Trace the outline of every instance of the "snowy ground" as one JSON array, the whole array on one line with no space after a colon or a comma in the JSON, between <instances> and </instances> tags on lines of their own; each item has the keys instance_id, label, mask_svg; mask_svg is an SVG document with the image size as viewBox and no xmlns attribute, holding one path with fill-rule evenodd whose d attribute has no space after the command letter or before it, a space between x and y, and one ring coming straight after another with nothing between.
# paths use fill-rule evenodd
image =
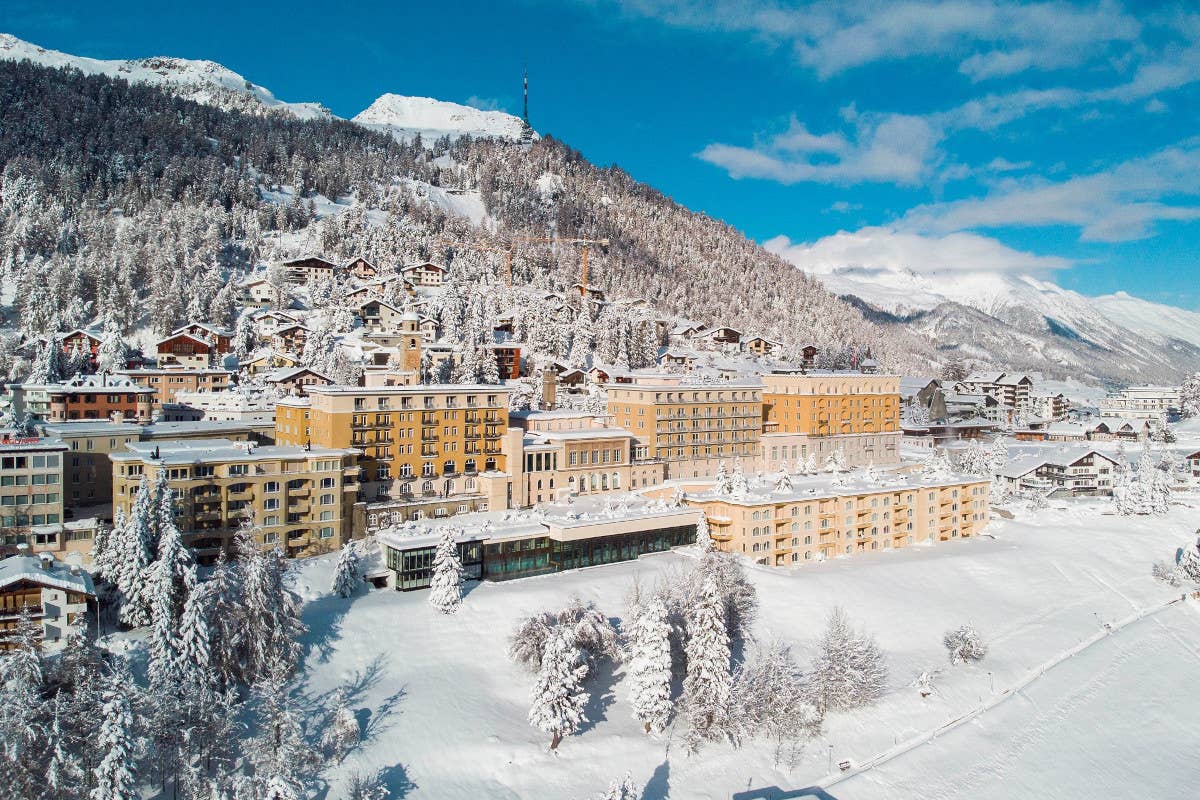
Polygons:
<instances>
[{"instance_id":1,"label":"snowy ground","mask_svg":"<svg viewBox=\"0 0 1200 800\"><path fill-rule=\"evenodd\" d=\"M754 569L762 607L757 635L785 637L808 659L829 608L838 603L876 636L891 661L891 692L874 708L832 717L796 769L776 769L768 746L711 746L689 759L680 743L682 730L649 739L631 718L620 668L592 683L591 723L551 755L544 735L525 723L531 678L506 658L506 636L521 615L563 603L572 592L596 601L611 617L622 615L622 599L634 575L644 580L691 563L685 553L661 554L628 564L473 588L456 618L436 617L421 594L374 590L349 601L328 596L329 557L305 562L301 575L311 647L298 691L315 700L347 684L369 739L329 776L328 800L338 797L340 782L351 769L385 769L396 795L417 798L588 798L625 770L646 787L645 799L822 796L797 790L825 781L830 760L859 764L981 707L1104 628L1180 595L1149 577L1151 561L1169 556L1200 523L1193 495L1164 518L1131 520L1105 515L1103 502L1060 502L1041 512L997 521L978 539L857 557L786 571ZM1005 796L1089 797L1073 789L1086 779L1114 796L1175 797L1197 775L1195 764L1176 756L1200 735L1196 703L1182 702L1184 674L1195 674L1197 647L1180 643L1200 631L1200 619L1191 603L1171 608L1101 639L970 723L827 790L834 798L953 797L960 779L979 790L972 797L997 797L1012 785L1029 788ZM992 653L979 666L950 668L940 641L945 629L972 622L988 640ZM923 671L938 671L935 695L924 701L910 683Z\"/></svg>"}]
</instances>

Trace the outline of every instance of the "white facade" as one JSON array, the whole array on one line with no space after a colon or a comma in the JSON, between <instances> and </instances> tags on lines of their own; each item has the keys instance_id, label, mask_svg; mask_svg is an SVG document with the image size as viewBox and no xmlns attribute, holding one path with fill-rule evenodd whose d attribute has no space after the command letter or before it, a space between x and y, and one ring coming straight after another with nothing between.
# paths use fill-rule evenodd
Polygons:
<instances>
[{"instance_id":1,"label":"white facade","mask_svg":"<svg viewBox=\"0 0 1200 800\"><path fill-rule=\"evenodd\" d=\"M1103 398L1099 403L1101 416L1120 419L1166 422L1169 413L1180 408L1179 388L1142 386L1128 388L1116 394Z\"/></svg>"}]
</instances>

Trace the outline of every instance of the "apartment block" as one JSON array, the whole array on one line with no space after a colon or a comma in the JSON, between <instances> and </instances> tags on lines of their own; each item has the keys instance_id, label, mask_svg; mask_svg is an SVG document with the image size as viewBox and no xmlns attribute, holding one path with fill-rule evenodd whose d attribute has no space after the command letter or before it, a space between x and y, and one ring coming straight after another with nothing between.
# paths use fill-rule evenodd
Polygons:
<instances>
[{"instance_id":1,"label":"apartment block","mask_svg":"<svg viewBox=\"0 0 1200 800\"><path fill-rule=\"evenodd\" d=\"M1100 400L1099 406L1101 416L1116 419L1165 423L1173 413L1177 412L1180 406L1179 389L1174 387L1136 386L1127 388Z\"/></svg>"},{"instance_id":2,"label":"apartment block","mask_svg":"<svg viewBox=\"0 0 1200 800\"><path fill-rule=\"evenodd\" d=\"M226 370L204 368L164 367L123 370L115 373L116 377L129 379L138 385L152 388L156 391L151 400L156 409L164 405L178 402L180 393L201 392L219 392L227 389L231 386L232 373Z\"/></svg>"},{"instance_id":3,"label":"apartment block","mask_svg":"<svg viewBox=\"0 0 1200 800\"><path fill-rule=\"evenodd\" d=\"M143 427L130 423L98 422L69 422L43 425L41 429L45 435L60 440L65 445L62 487L65 508L76 509L109 504L112 499L112 469L111 454L125 451L128 444L139 441Z\"/></svg>"},{"instance_id":4,"label":"apartment block","mask_svg":"<svg viewBox=\"0 0 1200 800\"><path fill-rule=\"evenodd\" d=\"M934 481L894 473L879 482L855 475L796 477L791 487L783 491L773 485L752 485L751 491L740 497L685 486L687 504L705 510L712 537L721 550L746 554L762 565L793 566L812 561L969 537L978 534L989 521L989 482L970 476Z\"/></svg>"},{"instance_id":5,"label":"apartment block","mask_svg":"<svg viewBox=\"0 0 1200 800\"><path fill-rule=\"evenodd\" d=\"M144 474L152 480L160 469L166 469L169 485L176 499L176 523L201 563L211 562L244 522L254 522L262 547L281 547L290 557L311 555L338 548L351 537L354 505L359 491L358 451L347 448L264 446L221 438L129 443L125 453L113 453L113 507L129 514Z\"/></svg>"},{"instance_id":6,"label":"apartment block","mask_svg":"<svg viewBox=\"0 0 1200 800\"><path fill-rule=\"evenodd\" d=\"M68 447L60 440L40 437L16 437L6 434L0 440L0 544L12 546L31 542L34 526L55 525L62 522L64 513L63 494L63 457Z\"/></svg>"},{"instance_id":7,"label":"apartment block","mask_svg":"<svg viewBox=\"0 0 1200 800\"><path fill-rule=\"evenodd\" d=\"M129 379L100 374L87 376L78 376L58 384L28 385L14 386L14 403L18 409L40 421L59 422L82 420L117 420L149 422L152 414L154 389L138 385Z\"/></svg>"},{"instance_id":8,"label":"apartment block","mask_svg":"<svg viewBox=\"0 0 1200 800\"><path fill-rule=\"evenodd\" d=\"M714 474L720 462L736 459L754 462L761 456L762 415L762 385L757 383L672 384L665 383L645 384L607 383L609 411L617 426L628 430L637 440L634 459L658 459L664 463L667 478L700 477Z\"/></svg>"},{"instance_id":9,"label":"apartment block","mask_svg":"<svg viewBox=\"0 0 1200 800\"><path fill-rule=\"evenodd\" d=\"M871 463L885 465L900 462L900 376L841 371L777 371L763 375L763 398L762 471L775 472L783 464L803 464L811 455L821 464L831 455L840 450L847 466L864 466Z\"/></svg>"},{"instance_id":10,"label":"apartment block","mask_svg":"<svg viewBox=\"0 0 1200 800\"><path fill-rule=\"evenodd\" d=\"M507 454L520 451L520 431L508 429L509 389L495 385L449 385L377 386L373 387L313 386L305 398L284 398L276 408L276 434L278 443L361 450L361 498L374 503L390 503L405 519L420 516L440 516L511 506L512 492Z\"/></svg>"}]
</instances>

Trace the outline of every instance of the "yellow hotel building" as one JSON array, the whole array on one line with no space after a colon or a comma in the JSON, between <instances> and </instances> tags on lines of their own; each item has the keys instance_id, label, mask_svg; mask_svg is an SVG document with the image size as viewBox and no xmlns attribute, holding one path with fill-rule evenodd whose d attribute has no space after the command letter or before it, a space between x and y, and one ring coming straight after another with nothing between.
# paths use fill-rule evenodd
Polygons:
<instances>
[{"instance_id":1,"label":"yellow hotel building","mask_svg":"<svg viewBox=\"0 0 1200 800\"><path fill-rule=\"evenodd\" d=\"M899 376L836 371L777 371L763 375L762 422L763 472L776 472L782 463L803 464L812 454L820 467L831 453L841 449L848 467L898 463L901 438Z\"/></svg>"},{"instance_id":2,"label":"yellow hotel building","mask_svg":"<svg viewBox=\"0 0 1200 800\"><path fill-rule=\"evenodd\" d=\"M687 485L686 503L705 510L712 537L720 549L744 554L765 565L788 566L834 557L970 537L978 534L989 521L989 482L965 476L935 481L906 475L875 482L847 475L839 479L825 475L814 477L795 477L792 489L780 492L769 484L754 488L741 498L704 491L694 495Z\"/></svg>"},{"instance_id":3,"label":"yellow hotel building","mask_svg":"<svg viewBox=\"0 0 1200 800\"><path fill-rule=\"evenodd\" d=\"M659 459L664 462L667 478L686 478L713 475L721 461L743 460L751 469L760 456L763 391L761 384L725 382L699 385L677 384L607 384L608 410L616 425L630 432L639 441L634 457L638 459Z\"/></svg>"},{"instance_id":4,"label":"yellow hotel building","mask_svg":"<svg viewBox=\"0 0 1200 800\"><path fill-rule=\"evenodd\" d=\"M511 490L506 453L520 451L520 430L508 430L509 389L496 385L446 385L377 386L373 387L309 386L306 397L281 399L276 410L276 436L278 443L361 450L361 499L371 502L395 502L399 520L510 507Z\"/></svg>"},{"instance_id":5,"label":"yellow hotel building","mask_svg":"<svg viewBox=\"0 0 1200 800\"><path fill-rule=\"evenodd\" d=\"M194 439L126 444L126 452L112 452L114 513L119 507L129 516L144 474L152 483L161 468L166 470L169 487L175 495L176 524L201 563L210 563L245 521L254 522L261 546L282 548L291 557L311 555L336 549L352 536L353 509L358 493L357 453L352 449L308 448L289 446L258 446L252 442L237 442L227 439Z\"/></svg>"}]
</instances>

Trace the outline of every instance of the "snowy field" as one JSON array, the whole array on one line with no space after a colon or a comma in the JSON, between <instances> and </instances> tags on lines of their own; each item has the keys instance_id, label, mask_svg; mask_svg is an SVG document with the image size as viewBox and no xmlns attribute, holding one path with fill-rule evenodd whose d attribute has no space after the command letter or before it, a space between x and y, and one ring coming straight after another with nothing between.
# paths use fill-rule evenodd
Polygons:
<instances>
[{"instance_id":1,"label":"snowy field","mask_svg":"<svg viewBox=\"0 0 1200 800\"><path fill-rule=\"evenodd\" d=\"M876 706L827 718L823 737L810 743L795 769L775 768L768 744L752 744L740 750L712 744L690 758L682 746L682 729L647 738L631 716L620 668L591 682L590 723L551 754L546 736L526 723L531 676L507 659L505 641L519 616L563 604L572 593L596 602L611 618L623 615L623 597L635 575L644 582L691 563L688 553L660 554L631 563L500 584L475 584L456 617L437 616L420 593L374 590L347 601L328 594L331 559L308 560L299 575L311 645L297 690L314 701L345 685L367 733L365 742L329 775L330 787L318 797L334 800L349 771L384 769L395 796L418 798L589 798L628 770L647 798L888 797L1091 797L1095 793L1076 791L1084 780L1117 796L1179 797L1198 772L1192 760L1182 758L1185 743L1200 740L1200 708L1187 698L1185 676L1196 674L1200 617L1192 603L1176 605L1134 623L1130 619L1181 594L1149 577L1151 562L1168 557L1200 526L1199 497L1187 496L1165 517L1135 519L1107 515L1101 501L1060 501L1043 511L993 521L986 537L826 562L788 571L754 567L750 574L761 596L757 635L792 641L803 661L810 658L830 607L839 604L877 639L890 660L890 692ZM846 760L858 765L997 700L999 695L1093 637L1093 643L968 723L885 763L828 786L827 795L801 789L830 780L829 765ZM940 640L946 629L970 622L991 646L987 660L975 666L950 667ZM934 694L924 700L911 683L923 672L935 673ZM1106 637L1102 624L1129 625Z\"/></svg>"}]
</instances>

